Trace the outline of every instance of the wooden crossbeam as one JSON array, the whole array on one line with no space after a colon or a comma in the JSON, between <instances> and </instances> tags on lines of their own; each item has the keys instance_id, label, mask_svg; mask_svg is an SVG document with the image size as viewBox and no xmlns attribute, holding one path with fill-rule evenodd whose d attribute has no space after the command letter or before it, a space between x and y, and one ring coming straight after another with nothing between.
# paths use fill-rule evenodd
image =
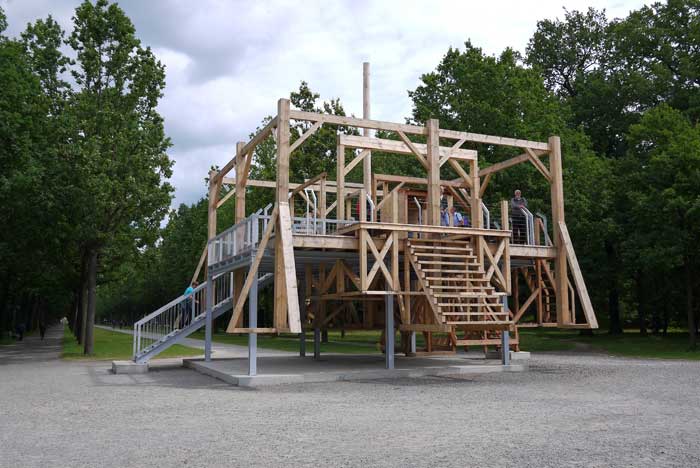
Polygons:
<instances>
[{"instance_id":1,"label":"wooden crossbeam","mask_svg":"<svg viewBox=\"0 0 700 468\"><path fill-rule=\"evenodd\" d=\"M456 160L450 159L449 162L450 166L454 169L461 178L461 180L467 187L472 188L473 184L471 178Z\"/></svg>"},{"instance_id":2,"label":"wooden crossbeam","mask_svg":"<svg viewBox=\"0 0 700 468\"><path fill-rule=\"evenodd\" d=\"M321 121L326 123L345 126L391 131L395 132L400 131L411 134L427 135L427 127L367 119L310 112L290 110L290 119L316 122ZM536 150L549 151L548 143L519 139L443 129L439 130L439 137L473 142L501 146L508 146L524 148L528 147Z\"/></svg>"},{"instance_id":3,"label":"wooden crossbeam","mask_svg":"<svg viewBox=\"0 0 700 468\"><path fill-rule=\"evenodd\" d=\"M551 176L549 170L533 151L529 148L525 148L525 149L530 161L535 167L547 180L551 182Z\"/></svg>"},{"instance_id":4,"label":"wooden crossbeam","mask_svg":"<svg viewBox=\"0 0 700 468\"><path fill-rule=\"evenodd\" d=\"M326 178L328 173L323 172L299 185L293 189L290 193L290 197L291 197L301 192L306 188L313 185L320 180ZM309 199L305 197L308 200Z\"/></svg>"},{"instance_id":5,"label":"wooden crossbeam","mask_svg":"<svg viewBox=\"0 0 700 468\"><path fill-rule=\"evenodd\" d=\"M405 183L406 182L401 182L393 189L387 194L383 196L385 197L376 205L375 211L379 211L386 201L391 199L391 197L396 195L395 194L402 188Z\"/></svg>"},{"instance_id":6,"label":"wooden crossbeam","mask_svg":"<svg viewBox=\"0 0 700 468\"><path fill-rule=\"evenodd\" d=\"M229 330L235 330L238 322L242 314L243 307L247 299L247 296L254 281L258 280L257 274L263 255L256 255L247 275L246 280L238 296L238 300L235 305L233 311L232 316L227 329L227 333L235 333ZM271 217L265 230L258 246L258 252L264 252L273 230L273 228L277 223L277 217L279 210L276 204L272 212Z\"/></svg>"},{"instance_id":7,"label":"wooden crossbeam","mask_svg":"<svg viewBox=\"0 0 700 468\"><path fill-rule=\"evenodd\" d=\"M393 289L393 281L390 273L385 264L384 259L390 248L393 243L393 237L388 237L381 251L378 251L371 237L366 238L367 245L375 258L375 263L367 275L367 284L371 284L379 269L381 269L387 281L387 283L391 285L391 289Z\"/></svg>"},{"instance_id":8,"label":"wooden crossbeam","mask_svg":"<svg viewBox=\"0 0 700 468\"><path fill-rule=\"evenodd\" d=\"M497 163L485 168L480 170L480 175L484 176L488 174L498 172L507 168L517 165L530 159L530 155L527 152L520 155L516 156L504 161ZM535 150L533 153L538 156L547 152L545 151L539 151Z\"/></svg>"},{"instance_id":9,"label":"wooden crossbeam","mask_svg":"<svg viewBox=\"0 0 700 468\"><path fill-rule=\"evenodd\" d=\"M285 290L286 290L287 314L289 325L289 329L291 333L301 333L301 326L298 295L292 233L291 228L291 217L288 203L279 203L279 228L277 236L281 238L281 242L283 261L284 277L286 285Z\"/></svg>"},{"instance_id":10,"label":"wooden crossbeam","mask_svg":"<svg viewBox=\"0 0 700 468\"><path fill-rule=\"evenodd\" d=\"M591 328L598 328L598 324L587 290L571 240L565 222L561 221L558 224L560 235L564 245L568 262L571 269L576 287L586 319Z\"/></svg>"},{"instance_id":11,"label":"wooden crossbeam","mask_svg":"<svg viewBox=\"0 0 700 468\"><path fill-rule=\"evenodd\" d=\"M426 170L428 168L428 163L423 153L421 153L412 141L401 131L396 130L398 135L404 143L411 151L416 157Z\"/></svg>"},{"instance_id":12,"label":"wooden crossbeam","mask_svg":"<svg viewBox=\"0 0 700 468\"><path fill-rule=\"evenodd\" d=\"M316 122L302 135L290 146L289 152L292 153L296 149L307 139L311 136L319 129L323 122L320 121Z\"/></svg>"},{"instance_id":13,"label":"wooden crossbeam","mask_svg":"<svg viewBox=\"0 0 700 468\"><path fill-rule=\"evenodd\" d=\"M346 165L343 171L343 175L346 176L350 173L350 171L366 157L371 153L368 149L365 149L360 152L360 154L355 157L350 163Z\"/></svg>"},{"instance_id":14,"label":"wooden crossbeam","mask_svg":"<svg viewBox=\"0 0 700 468\"><path fill-rule=\"evenodd\" d=\"M247 143L243 146L241 150L237 152L235 156L216 174L214 178L217 183L220 180L233 168L236 163L237 159L253 151L257 145L267 138L272 131L277 125L277 117L275 117L259 132ZM247 163L246 166L249 171L250 164ZM244 179L247 178L247 175L243 175ZM252 160L252 156L248 159Z\"/></svg>"},{"instance_id":15,"label":"wooden crossbeam","mask_svg":"<svg viewBox=\"0 0 700 468\"><path fill-rule=\"evenodd\" d=\"M493 173L488 173L484 178L480 185L479 196L481 198L483 198L483 196L489 183Z\"/></svg>"},{"instance_id":16,"label":"wooden crossbeam","mask_svg":"<svg viewBox=\"0 0 700 468\"><path fill-rule=\"evenodd\" d=\"M201 269L208 254L208 245L205 244L205 246L203 250L192 278L190 284L193 284L197 279L200 273Z\"/></svg>"}]
</instances>

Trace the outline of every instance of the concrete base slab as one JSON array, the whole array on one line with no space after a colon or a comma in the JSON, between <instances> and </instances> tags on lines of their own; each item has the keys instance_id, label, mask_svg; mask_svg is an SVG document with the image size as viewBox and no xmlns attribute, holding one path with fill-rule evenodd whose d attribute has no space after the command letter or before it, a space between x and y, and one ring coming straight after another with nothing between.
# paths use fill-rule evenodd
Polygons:
<instances>
[{"instance_id":1,"label":"concrete base slab","mask_svg":"<svg viewBox=\"0 0 700 468\"><path fill-rule=\"evenodd\" d=\"M511 351L510 353L510 357L511 361L529 361L531 357L530 352L520 351L519 352Z\"/></svg>"},{"instance_id":2,"label":"concrete base slab","mask_svg":"<svg viewBox=\"0 0 700 468\"><path fill-rule=\"evenodd\" d=\"M148 372L149 368L148 363L139 364L132 361L112 361L112 372L115 374L143 374Z\"/></svg>"},{"instance_id":3,"label":"concrete base slab","mask_svg":"<svg viewBox=\"0 0 700 468\"><path fill-rule=\"evenodd\" d=\"M396 368L392 370L383 369L384 359L383 355L324 355L321 360L314 360L310 357L288 356L258 358L258 376L247 376L247 359L216 359L208 362L197 359L186 359L182 362L185 366L233 385L248 387L301 383L310 383L416 377L525 371L528 366L520 364L502 365L497 361L459 357L412 357L396 356Z\"/></svg>"}]
</instances>

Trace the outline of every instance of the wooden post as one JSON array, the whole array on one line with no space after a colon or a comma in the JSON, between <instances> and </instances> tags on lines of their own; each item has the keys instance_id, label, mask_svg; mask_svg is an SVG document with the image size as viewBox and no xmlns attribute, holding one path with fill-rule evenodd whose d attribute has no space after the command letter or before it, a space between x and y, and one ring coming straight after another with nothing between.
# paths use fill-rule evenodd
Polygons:
<instances>
[{"instance_id":1,"label":"wooden post","mask_svg":"<svg viewBox=\"0 0 700 468\"><path fill-rule=\"evenodd\" d=\"M480 193L480 181L478 159L469 161L470 171L469 175L471 179L470 203L471 225L474 228L483 228L483 220ZM483 265L484 261L483 257L484 239L481 235L474 236L474 253L477 257L479 264Z\"/></svg>"},{"instance_id":2,"label":"wooden post","mask_svg":"<svg viewBox=\"0 0 700 468\"><path fill-rule=\"evenodd\" d=\"M571 322L568 295L568 276L566 250L558 228L556 229L560 222L564 222L564 202L563 185L562 162L560 139L558 136L553 136L548 139L549 147L549 151L551 183L552 226L555 226L553 239L556 250L555 269L555 281L557 313L557 322L560 326Z\"/></svg>"},{"instance_id":3,"label":"wooden post","mask_svg":"<svg viewBox=\"0 0 700 468\"><path fill-rule=\"evenodd\" d=\"M440 225L440 190L439 135L439 123L437 119L430 119L427 123L427 159L428 167L427 202L428 220L427 225Z\"/></svg>"},{"instance_id":4,"label":"wooden post","mask_svg":"<svg viewBox=\"0 0 700 468\"><path fill-rule=\"evenodd\" d=\"M217 172L213 170L209 172L208 220L208 240L210 241L217 236L217 206L219 195L220 182L216 177ZM205 360L209 361L211 357L212 329L212 310L214 302L213 297L214 291L212 285L213 279L207 267L207 285L205 335ZM210 257L209 261L212 262L213 258Z\"/></svg>"},{"instance_id":5,"label":"wooden post","mask_svg":"<svg viewBox=\"0 0 700 468\"><path fill-rule=\"evenodd\" d=\"M503 274L506 281L506 293L511 294L512 288L511 272L510 249L511 238L504 241L506 242L503 255ZM507 230L509 229L509 202L506 200L501 200L501 221L502 229Z\"/></svg>"},{"instance_id":6,"label":"wooden post","mask_svg":"<svg viewBox=\"0 0 700 468\"><path fill-rule=\"evenodd\" d=\"M370 64L364 61L363 66L363 119L370 119ZM363 161L363 182L366 193L372 193L371 174L371 169L372 165L371 160L372 154L369 150ZM371 136L371 130L365 128L362 135L367 137Z\"/></svg>"},{"instance_id":7,"label":"wooden post","mask_svg":"<svg viewBox=\"0 0 700 468\"><path fill-rule=\"evenodd\" d=\"M345 189L344 191L345 183L344 171L345 165L345 149L344 145L338 144L337 147L337 159L336 192L336 220L341 221L346 219L345 208Z\"/></svg>"},{"instance_id":8,"label":"wooden post","mask_svg":"<svg viewBox=\"0 0 700 468\"><path fill-rule=\"evenodd\" d=\"M234 222L237 223L246 218L246 188L243 182L244 178L248 179L244 174L247 157L252 157L252 153L245 155L241 154L242 149L245 145L244 141L236 143L236 152L237 156L236 167L235 204ZM234 273L234 291L233 304L237 303L239 295L245 280L245 274L243 270L239 270ZM235 241L235 245L242 246L244 239L242 230L240 234ZM242 327L243 319L243 314L235 326Z\"/></svg>"},{"instance_id":9,"label":"wooden post","mask_svg":"<svg viewBox=\"0 0 700 468\"><path fill-rule=\"evenodd\" d=\"M277 124L276 135L277 150L276 173L276 201L279 206L288 203L289 181L289 121L290 101L286 99L279 99L278 104ZM278 223L275 238L275 261L274 284L274 328L283 329L287 328L287 302L293 299L287 297L283 247L280 232L282 228L281 223Z\"/></svg>"}]
</instances>

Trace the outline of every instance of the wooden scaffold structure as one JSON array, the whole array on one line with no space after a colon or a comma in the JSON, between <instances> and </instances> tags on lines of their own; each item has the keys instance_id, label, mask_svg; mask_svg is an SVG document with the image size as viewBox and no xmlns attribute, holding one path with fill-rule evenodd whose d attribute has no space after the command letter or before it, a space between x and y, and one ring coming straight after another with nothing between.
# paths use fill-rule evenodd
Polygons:
<instances>
[{"instance_id":1,"label":"wooden scaffold structure","mask_svg":"<svg viewBox=\"0 0 700 468\"><path fill-rule=\"evenodd\" d=\"M423 353L451 353L462 347L493 347L518 350L518 328L529 326L592 329L598 326L565 222L561 145L556 135L543 142L441 129L438 120L430 119L422 126L369 119L369 68L364 64L364 118L292 110L288 99L279 99L275 117L247 143L237 143L235 156L209 179L208 242L194 277L206 263L207 284L201 288L207 313L192 312L194 321L201 315L206 322L207 358L211 355L211 320L232 308L228 332L250 334L250 373L255 374L256 334L299 333L303 354L305 349L305 331L314 330L314 356L319 356L320 334L330 329L355 330L379 329L388 367L393 367L395 332L401 333L400 352L410 356ZM501 201L499 216L494 216L481 201L493 175L519 164L532 164L551 186L551 222L526 210L516 216L506 200ZM290 183L290 158L322 125L362 129L362 134L338 134L336 181L323 172L299 184ZM372 151L414 157L425 170L425 178L372 172ZM272 135L276 144L276 180L254 180L249 177L256 146ZM481 168L477 151L462 147L471 143L520 148L521 155ZM246 213L246 188L265 187L275 191L274 202L262 211ZM259 326L257 307L259 288L273 287L274 305L271 322ZM217 209L230 198L235 197L235 226L217 233ZM471 226L454 226L452 215L445 226L443 211L456 206L468 214ZM306 122L306 131L290 144L290 122ZM362 164L362 183L346 182L349 172ZM441 179L441 167L451 167L458 179ZM306 203L306 213L295 213L295 199ZM416 335L422 333L424 346L417 350ZM394 138L376 138L371 132L380 131ZM233 186L221 200L222 185Z\"/></svg>"}]
</instances>

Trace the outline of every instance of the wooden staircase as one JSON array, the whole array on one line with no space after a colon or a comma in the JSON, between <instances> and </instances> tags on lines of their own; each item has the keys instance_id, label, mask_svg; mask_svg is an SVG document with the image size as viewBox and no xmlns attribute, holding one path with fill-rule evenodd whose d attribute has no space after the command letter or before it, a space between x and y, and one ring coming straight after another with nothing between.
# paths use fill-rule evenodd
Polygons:
<instances>
[{"instance_id":1,"label":"wooden staircase","mask_svg":"<svg viewBox=\"0 0 700 468\"><path fill-rule=\"evenodd\" d=\"M505 293L497 292L486 277L483 266L478 260L469 241L433 239L422 239L408 238L407 249L413 269L439 323L450 326L455 346L471 344L457 338L455 331L460 330L467 332L478 331L486 332L503 330L510 327L512 323L508 311L504 309L502 299Z\"/></svg>"}]
</instances>

